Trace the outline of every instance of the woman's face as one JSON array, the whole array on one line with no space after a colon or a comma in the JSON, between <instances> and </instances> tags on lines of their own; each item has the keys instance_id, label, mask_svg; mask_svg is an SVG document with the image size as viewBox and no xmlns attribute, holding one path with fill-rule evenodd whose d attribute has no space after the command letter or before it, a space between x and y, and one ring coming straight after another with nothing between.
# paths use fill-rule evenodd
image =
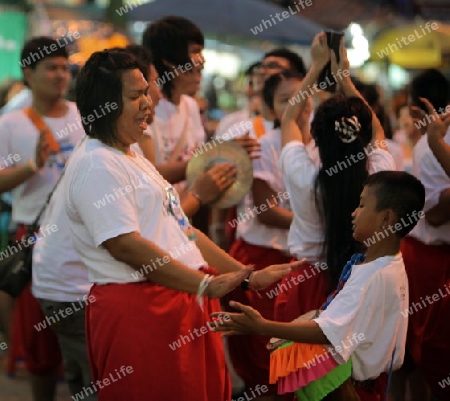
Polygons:
<instances>
[{"instance_id":1,"label":"woman's face","mask_svg":"<svg viewBox=\"0 0 450 401\"><path fill-rule=\"evenodd\" d=\"M287 108L290 99L297 94L299 90L301 85L301 81L297 79L285 79L280 82L274 93L274 108L273 112L275 117L280 121L286 108Z\"/></svg>"},{"instance_id":2,"label":"woman's face","mask_svg":"<svg viewBox=\"0 0 450 401\"><path fill-rule=\"evenodd\" d=\"M147 129L147 119L151 118L152 100L148 93L149 86L141 71L137 69L125 71L122 75L122 111L116 123L118 139L123 146L127 147L141 139L143 131Z\"/></svg>"},{"instance_id":3,"label":"woman's face","mask_svg":"<svg viewBox=\"0 0 450 401\"><path fill-rule=\"evenodd\" d=\"M175 77L173 80L173 84L176 91L182 94L193 96L197 93L200 88L202 77L202 69L203 71L205 61L202 54L203 46L195 43L191 43L188 48L189 58L189 62L184 65L176 66L178 74L174 71Z\"/></svg>"},{"instance_id":4,"label":"woman's face","mask_svg":"<svg viewBox=\"0 0 450 401\"><path fill-rule=\"evenodd\" d=\"M412 134L414 130L414 126L412 118L409 111L409 107L406 105L400 109L399 114L398 120L399 128L405 131L408 135Z\"/></svg>"}]
</instances>

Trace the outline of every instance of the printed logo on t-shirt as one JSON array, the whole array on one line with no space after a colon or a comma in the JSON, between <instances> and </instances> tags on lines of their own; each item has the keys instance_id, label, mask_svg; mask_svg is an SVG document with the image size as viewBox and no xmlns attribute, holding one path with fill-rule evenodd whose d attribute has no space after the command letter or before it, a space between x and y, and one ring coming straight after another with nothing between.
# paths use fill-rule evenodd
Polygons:
<instances>
[{"instance_id":1,"label":"printed logo on t-shirt","mask_svg":"<svg viewBox=\"0 0 450 401\"><path fill-rule=\"evenodd\" d=\"M196 235L194 230L183 210L181 206L178 194L175 191L173 187L166 187L166 199L164 202L164 207L170 215L174 217L181 228L189 240L196 240Z\"/></svg>"},{"instance_id":2,"label":"printed logo on t-shirt","mask_svg":"<svg viewBox=\"0 0 450 401\"><path fill-rule=\"evenodd\" d=\"M55 166L61 171L64 169L66 162L72 153L74 149L74 145L71 143L69 138L64 138L58 142L60 147L60 152L51 154L47 161L47 166L51 168L51 167Z\"/></svg>"}]
</instances>

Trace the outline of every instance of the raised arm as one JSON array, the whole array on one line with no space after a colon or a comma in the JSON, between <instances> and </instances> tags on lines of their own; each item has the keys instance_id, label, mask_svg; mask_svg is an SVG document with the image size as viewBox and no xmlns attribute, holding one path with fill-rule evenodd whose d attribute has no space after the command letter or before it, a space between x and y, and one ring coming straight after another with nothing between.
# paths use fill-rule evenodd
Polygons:
<instances>
[{"instance_id":1,"label":"raised arm","mask_svg":"<svg viewBox=\"0 0 450 401\"><path fill-rule=\"evenodd\" d=\"M305 144L309 143L309 133L302 131L298 125L298 121L303 110L307 105L308 100L314 93L314 89L317 88L317 81L322 70L329 60L329 54L326 39L326 34L322 32L314 38L311 48L312 65L303 81L301 82L298 93L295 97L291 98L283 116L281 125L282 137L282 145L284 147L288 143L292 141L299 141Z\"/></svg>"}]
</instances>

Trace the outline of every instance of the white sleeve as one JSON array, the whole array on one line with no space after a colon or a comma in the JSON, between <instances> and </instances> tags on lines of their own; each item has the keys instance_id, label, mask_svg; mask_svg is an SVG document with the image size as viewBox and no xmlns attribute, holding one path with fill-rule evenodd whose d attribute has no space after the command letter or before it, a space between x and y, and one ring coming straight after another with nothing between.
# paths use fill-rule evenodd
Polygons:
<instances>
[{"instance_id":1,"label":"white sleeve","mask_svg":"<svg viewBox=\"0 0 450 401\"><path fill-rule=\"evenodd\" d=\"M132 186L131 179L125 171L112 163L105 162L104 164L93 167L88 166L89 162L83 160L77 167L77 171L70 184L68 196L70 204L76 211L94 240L96 246L100 245L105 241L123 234L134 232L141 232L135 204L134 191L127 191Z\"/></svg>"},{"instance_id":2,"label":"white sleeve","mask_svg":"<svg viewBox=\"0 0 450 401\"><path fill-rule=\"evenodd\" d=\"M369 283L362 285L360 280L351 281L351 275L349 280L331 303L326 310L322 312L319 318L314 319L332 345L336 360L342 364L348 361L355 349L360 346L364 346L364 343L371 343L383 325L382 314L378 313L380 303L380 299L383 299L382 287L379 280L376 276L371 279Z\"/></svg>"},{"instance_id":3,"label":"white sleeve","mask_svg":"<svg viewBox=\"0 0 450 401\"><path fill-rule=\"evenodd\" d=\"M279 167L282 173L287 188L292 188L292 186L299 188L310 188L314 181L319 171L319 167L316 166L310 156L304 144L299 141L292 141L284 146L280 155L279 162Z\"/></svg>"},{"instance_id":4,"label":"white sleeve","mask_svg":"<svg viewBox=\"0 0 450 401\"><path fill-rule=\"evenodd\" d=\"M380 171L389 171L396 170L396 165L394 159L390 153L384 149L376 148L369 154L368 159L368 170L369 174L373 174Z\"/></svg>"},{"instance_id":5,"label":"white sleeve","mask_svg":"<svg viewBox=\"0 0 450 401\"><path fill-rule=\"evenodd\" d=\"M263 140L260 140L261 148L260 157L253 160L253 178L265 181L274 191L277 187L277 183L276 172L279 168L276 161L272 155L271 148L270 144Z\"/></svg>"},{"instance_id":6,"label":"white sleeve","mask_svg":"<svg viewBox=\"0 0 450 401\"><path fill-rule=\"evenodd\" d=\"M231 139L229 135L228 135L224 138L225 134L232 125L233 123L233 117L230 113L229 115L223 117L220 121L217 127L213 138L216 139L220 139L229 140Z\"/></svg>"},{"instance_id":7,"label":"white sleeve","mask_svg":"<svg viewBox=\"0 0 450 401\"><path fill-rule=\"evenodd\" d=\"M13 152L11 148L11 143L10 139L11 137L11 133L8 122L4 117L0 117L0 170L6 167L11 167L15 166ZM11 155L9 160L7 156L11 154ZM6 162L6 160L9 165L5 166Z\"/></svg>"},{"instance_id":8,"label":"white sleeve","mask_svg":"<svg viewBox=\"0 0 450 401\"><path fill-rule=\"evenodd\" d=\"M424 186L426 191L424 211L427 211L436 206L439 202L440 196L442 192L450 187L450 177L445 172L440 164L432 153L431 149L427 149L423 156L422 160L420 162L421 164L420 179ZM446 139L450 139L450 135L447 135ZM450 143L450 140L446 141Z\"/></svg>"}]
</instances>

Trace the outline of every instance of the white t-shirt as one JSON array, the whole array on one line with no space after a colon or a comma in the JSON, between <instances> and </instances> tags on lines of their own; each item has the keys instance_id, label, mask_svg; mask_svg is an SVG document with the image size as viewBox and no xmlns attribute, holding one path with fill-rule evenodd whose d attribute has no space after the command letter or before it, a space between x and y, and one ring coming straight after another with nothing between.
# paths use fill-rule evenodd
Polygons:
<instances>
[{"instance_id":1,"label":"white t-shirt","mask_svg":"<svg viewBox=\"0 0 450 401\"><path fill-rule=\"evenodd\" d=\"M67 169L65 178L66 210L68 215L73 244L82 261L88 268L90 281L94 283L121 283L143 281L132 267L114 259L101 244L107 240L127 233L138 232L143 237L153 242L163 250L193 269L198 269L207 265L194 241L189 240L176 218L184 217L181 207L177 208L175 216L169 206L168 192L163 188L168 187L174 196L179 197L169 183L163 179L151 163L137 154L128 156L117 150L109 147L94 139L88 139L75 151ZM165 264L164 259L154 260L149 259L146 269L155 269Z\"/></svg>"},{"instance_id":2,"label":"white t-shirt","mask_svg":"<svg viewBox=\"0 0 450 401\"><path fill-rule=\"evenodd\" d=\"M51 130L61 149L60 153L49 157L45 166L36 174L13 190L12 220L17 223L32 224L48 195L53 188L62 172L65 163L71 154L75 146L84 135L84 130L79 122L80 116L74 102L67 102L68 111L64 117L56 118L44 117L43 119ZM21 111L14 111L0 117L0 161L7 160L9 155L14 155L19 161L7 165L11 167L26 164L28 160L35 158L35 151L39 135L38 131L29 118Z\"/></svg>"},{"instance_id":3,"label":"white t-shirt","mask_svg":"<svg viewBox=\"0 0 450 401\"><path fill-rule=\"evenodd\" d=\"M292 141L283 147L279 160L279 164L287 190L290 195L291 206L294 213L294 218L289 231L288 242L290 253L299 259L304 258L310 263L321 261L324 237L324 229L319 211L317 210L315 198L315 181L320 168L317 162L313 160L304 145L298 141ZM389 152L381 149L375 149L369 153L368 162L368 170L369 174L384 170L395 170L395 163Z\"/></svg>"},{"instance_id":4,"label":"white t-shirt","mask_svg":"<svg viewBox=\"0 0 450 401\"><path fill-rule=\"evenodd\" d=\"M234 137L235 134L237 137L242 135L241 132L245 126L245 123L248 122L251 124L251 120L249 110L243 109L229 114L223 117L220 121L216 129L214 137L217 138L223 138L225 135Z\"/></svg>"},{"instance_id":5,"label":"white t-shirt","mask_svg":"<svg viewBox=\"0 0 450 401\"><path fill-rule=\"evenodd\" d=\"M353 266L352 272L347 282L325 311L315 320L332 345L333 356L338 363L343 364L352 358L353 370L352 377L357 380L365 380L374 379L384 372L388 372L394 349L395 349L393 369L401 368L404 359L408 320L408 281L402 257L400 253L394 256L385 256L368 263Z\"/></svg>"},{"instance_id":6,"label":"white t-shirt","mask_svg":"<svg viewBox=\"0 0 450 401\"><path fill-rule=\"evenodd\" d=\"M413 151L413 174L421 181L425 188L426 194L424 210L426 212L434 207L438 204L441 192L450 188L450 178L445 172L428 145L427 135L423 135L416 144ZM433 227L427 222L425 218L421 218L409 235L428 245L450 244L450 221L437 227ZM450 144L450 127L444 138L445 143Z\"/></svg>"},{"instance_id":7,"label":"white t-shirt","mask_svg":"<svg viewBox=\"0 0 450 401\"><path fill-rule=\"evenodd\" d=\"M12 112L13 111L25 109L27 107L31 106L32 102L32 91L28 88L24 88L12 98L10 100L4 107L0 109L0 115Z\"/></svg>"},{"instance_id":8,"label":"white t-shirt","mask_svg":"<svg viewBox=\"0 0 450 401\"><path fill-rule=\"evenodd\" d=\"M194 99L186 95L182 95L178 106L163 98L161 99L155 110L154 122L150 125L146 133L152 137L155 149L156 164L166 163L176 146L185 130L187 137L181 152L177 157L176 161L189 161L192 157L192 151L205 142L206 136L201 119L198 105Z\"/></svg>"},{"instance_id":9,"label":"white t-shirt","mask_svg":"<svg viewBox=\"0 0 450 401\"><path fill-rule=\"evenodd\" d=\"M60 302L73 302L79 300L88 293L91 285L89 281L87 268L81 261L72 244L68 217L65 209L64 186L65 176L58 186L45 212L40 227L46 227L55 225L57 229L52 231L48 236L46 231L35 244L33 251L33 269L32 292L35 297Z\"/></svg>"},{"instance_id":10,"label":"white t-shirt","mask_svg":"<svg viewBox=\"0 0 450 401\"><path fill-rule=\"evenodd\" d=\"M163 164L168 162L169 158L176 148L184 132L186 136L184 145L176 157L175 161L189 161L193 156L193 151L204 143L206 139L206 135L201 118L198 104L192 97L185 95L181 95L180 103L176 105L172 103L165 98L161 99L156 108L153 123L150 125L145 133L151 137L153 141L155 153L155 164ZM187 185L186 180L173 185L178 191L182 191Z\"/></svg>"},{"instance_id":11,"label":"white t-shirt","mask_svg":"<svg viewBox=\"0 0 450 401\"><path fill-rule=\"evenodd\" d=\"M241 217L240 223L237 226L236 236L243 238L247 243L265 247L288 251L288 229L277 228L266 225L260 222L256 216L262 211L254 206L252 191L250 191L243 200L238 205L237 212L238 222ZM253 160L253 178L264 180L277 195L275 200L280 207L291 210L289 195L286 190L278 162L282 149L280 128L277 128L263 135L259 140L261 147L261 151L260 158ZM317 152L313 141L306 147L312 159ZM270 207L267 203L264 207Z\"/></svg>"},{"instance_id":12,"label":"white t-shirt","mask_svg":"<svg viewBox=\"0 0 450 401\"><path fill-rule=\"evenodd\" d=\"M243 136L248 133L250 138L258 139L254 129L253 120L255 118L246 117L248 118L243 119L239 119L244 116L243 112L237 112L225 117L224 118L233 116L232 120L227 122L223 125L228 129L217 129L216 133L214 137L216 139L231 140ZM274 125L273 121L271 121L264 119L263 122L264 128L264 132L267 133L272 130ZM248 111L247 112L246 112L248 117ZM235 116L232 115L236 114Z\"/></svg>"},{"instance_id":13,"label":"white t-shirt","mask_svg":"<svg viewBox=\"0 0 450 401\"><path fill-rule=\"evenodd\" d=\"M401 145L400 145L394 141L389 139L385 139L388 148L389 154L390 152L394 160L396 168L396 170L400 171L404 171L405 169L405 162Z\"/></svg>"}]
</instances>

